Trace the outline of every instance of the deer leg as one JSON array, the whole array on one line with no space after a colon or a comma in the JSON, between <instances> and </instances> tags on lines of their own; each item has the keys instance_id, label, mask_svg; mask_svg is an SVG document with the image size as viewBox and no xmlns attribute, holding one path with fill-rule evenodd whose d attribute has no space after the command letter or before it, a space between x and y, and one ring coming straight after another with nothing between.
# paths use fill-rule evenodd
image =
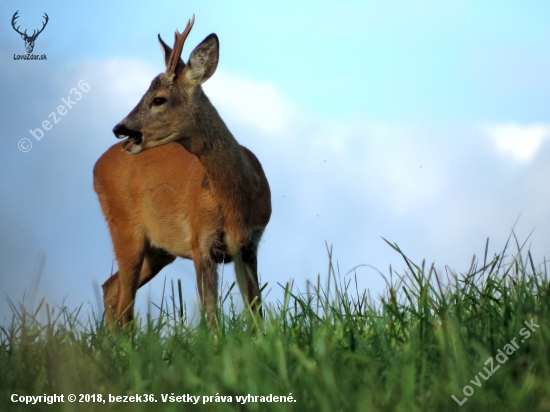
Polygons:
<instances>
[{"instance_id":1,"label":"deer leg","mask_svg":"<svg viewBox=\"0 0 550 412\"><path fill-rule=\"evenodd\" d=\"M244 301L247 306L252 304L251 308L253 312L262 316L261 307L261 299L257 271L257 245L253 245L243 248L241 253L233 256L237 281Z\"/></svg>"},{"instance_id":2,"label":"deer leg","mask_svg":"<svg viewBox=\"0 0 550 412\"><path fill-rule=\"evenodd\" d=\"M114 312L114 320L117 327L124 326L133 320L133 314L134 302L139 282L140 275L143 264L147 243L142 233L136 231L135 225L130 222L119 222L116 226L110 225L111 233L115 254L119 268L116 278L112 283L118 283L117 291L113 286L111 290L116 293L117 299ZM114 298L107 297L103 299L113 307L112 302Z\"/></svg>"},{"instance_id":3,"label":"deer leg","mask_svg":"<svg viewBox=\"0 0 550 412\"><path fill-rule=\"evenodd\" d=\"M116 315L118 304L118 280L119 276L118 271L110 277L102 286L104 299L103 297L104 305L106 322L109 329L112 333L114 331L115 313Z\"/></svg>"},{"instance_id":4,"label":"deer leg","mask_svg":"<svg viewBox=\"0 0 550 412\"><path fill-rule=\"evenodd\" d=\"M166 266L175 260L175 256L169 254L165 251L158 248L148 247L145 252L139 278L138 289L147 283L154 277ZM103 285L104 299L104 303L107 323L110 329L114 330L115 316L118 311L118 304L119 298L118 294L119 286L119 273L118 271L108 279Z\"/></svg>"},{"instance_id":5,"label":"deer leg","mask_svg":"<svg viewBox=\"0 0 550 412\"><path fill-rule=\"evenodd\" d=\"M154 277L166 266L174 261L176 257L170 254L164 250L159 248L149 247L145 252L144 260L141 271L138 285L138 289L147 283Z\"/></svg>"},{"instance_id":6,"label":"deer leg","mask_svg":"<svg viewBox=\"0 0 550 412\"><path fill-rule=\"evenodd\" d=\"M217 265L210 255L204 255L199 252L195 254L194 262L197 278L197 285L201 304L207 315L207 319L210 329L215 329L215 319L214 317L217 304L218 290L218 280Z\"/></svg>"}]
</instances>

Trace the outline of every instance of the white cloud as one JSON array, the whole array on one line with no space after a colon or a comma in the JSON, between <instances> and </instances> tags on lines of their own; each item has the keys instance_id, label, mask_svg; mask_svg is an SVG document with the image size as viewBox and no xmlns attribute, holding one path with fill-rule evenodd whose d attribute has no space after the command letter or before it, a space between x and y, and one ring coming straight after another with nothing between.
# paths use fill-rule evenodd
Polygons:
<instances>
[{"instance_id":1,"label":"white cloud","mask_svg":"<svg viewBox=\"0 0 550 412\"><path fill-rule=\"evenodd\" d=\"M116 58L106 61L90 61L84 64L81 71L81 75L94 87L103 87L107 88L103 92L111 94L114 99L119 102L127 102L128 100L135 105L146 91L154 77L159 74L150 63L141 60L133 59L125 59Z\"/></svg>"},{"instance_id":2,"label":"white cloud","mask_svg":"<svg viewBox=\"0 0 550 412\"><path fill-rule=\"evenodd\" d=\"M296 176L309 176L311 184L304 185L306 193L313 191L326 192L331 187L340 191L344 190L359 201L371 203L375 202L383 209L388 209L400 216L407 215L433 201L441 191L447 174L437 147L433 142L434 136L413 125L400 125L378 124L357 120L346 122L332 122L321 119L310 119L311 126L307 132L290 139L291 145L285 145L285 152L300 151L301 157L298 163L288 165ZM315 197L310 197L309 202L313 204L321 202Z\"/></svg>"},{"instance_id":3,"label":"white cloud","mask_svg":"<svg viewBox=\"0 0 550 412\"><path fill-rule=\"evenodd\" d=\"M550 125L546 124L534 124L526 126L515 123L508 123L504 124L496 124L485 126L485 130L488 136L496 145L499 151L510 155L517 160L525 162L532 159L544 140L550 137Z\"/></svg>"},{"instance_id":4,"label":"white cloud","mask_svg":"<svg viewBox=\"0 0 550 412\"><path fill-rule=\"evenodd\" d=\"M255 81L242 76L234 75L218 69L214 76L205 83L204 90L214 104L224 116L228 116L237 122L253 127L261 131L273 134L282 132L286 129L290 121L292 111L291 106L276 86L270 83Z\"/></svg>"}]
</instances>

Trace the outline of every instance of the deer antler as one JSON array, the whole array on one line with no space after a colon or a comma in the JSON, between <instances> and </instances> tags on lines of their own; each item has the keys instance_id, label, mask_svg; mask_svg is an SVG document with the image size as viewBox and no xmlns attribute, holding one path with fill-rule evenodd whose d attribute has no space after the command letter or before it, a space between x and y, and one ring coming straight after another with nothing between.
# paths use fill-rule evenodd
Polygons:
<instances>
[{"instance_id":1,"label":"deer antler","mask_svg":"<svg viewBox=\"0 0 550 412\"><path fill-rule=\"evenodd\" d=\"M16 21L19 16L18 15L18 11L16 11L13 16L12 19L12 26L16 32L23 36L25 36L25 39L36 39L37 36L43 31L47 24L49 20L47 13L44 13L44 16L45 20L43 24L43 26L38 32L34 30L32 35L30 36L27 35L27 30L24 31L26 32L20 32L19 29L20 26L15 27Z\"/></svg>"},{"instance_id":2,"label":"deer antler","mask_svg":"<svg viewBox=\"0 0 550 412\"><path fill-rule=\"evenodd\" d=\"M49 20L47 13L44 13L45 23L44 21L43 26L35 35L34 31L37 31L35 30L34 29L33 34L31 37L36 37L43 31L47 24Z\"/></svg>"},{"instance_id":3,"label":"deer antler","mask_svg":"<svg viewBox=\"0 0 550 412\"><path fill-rule=\"evenodd\" d=\"M18 30L20 26L19 26L16 28L15 26L16 20L19 16L18 15L18 11L16 11L13 16L12 19L12 26L16 32L20 34L21 35L25 35L26 37L26 29L24 33L23 33Z\"/></svg>"},{"instance_id":4,"label":"deer antler","mask_svg":"<svg viewBox=\"0 0 550 412\"><path fill-rule=\"evenodd\" d=\"M190 32L194 24L195 17L193 13L193 18L189 20L185 29L183 33L179 33L176 28L174 45L167 67L167 73L174 74L178 65L179 61L183 48L184 43Z\"/></svg>"}]
</instances>

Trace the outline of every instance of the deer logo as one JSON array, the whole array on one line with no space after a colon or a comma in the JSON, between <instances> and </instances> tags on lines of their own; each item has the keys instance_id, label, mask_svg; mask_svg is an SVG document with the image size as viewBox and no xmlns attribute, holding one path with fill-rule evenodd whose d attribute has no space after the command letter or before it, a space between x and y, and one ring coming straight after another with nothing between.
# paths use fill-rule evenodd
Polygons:
<instances>
[{"instance_id":1,"label":"deer logo","mask_svg":"<svg viewBox=\"0 0 550 412\"><path fill-rule=\"evenodd\" d=\"M18 11L16 11L12 18L12 26L17 33L19 33L25 42L25 47L28 53L32 53L35 45L35 42L39 34L43 31L47 24L49 20L48 14L44 13L45 20L41 29L37 31L38 30L33 30L33 34L30 36L27 35L27 30L24 32L19 31L19 26L15 27L16 21L18 17Z\"/></svg>"}]
</instances>

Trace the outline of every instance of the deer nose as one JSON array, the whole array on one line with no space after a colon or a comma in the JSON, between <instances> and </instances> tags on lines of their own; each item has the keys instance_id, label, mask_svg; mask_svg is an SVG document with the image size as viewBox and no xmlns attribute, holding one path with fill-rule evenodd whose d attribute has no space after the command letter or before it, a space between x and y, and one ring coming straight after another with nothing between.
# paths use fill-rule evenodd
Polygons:
<instances>
[{"instance_id":1,"label":"deer nose","mask_svg":"<svg viewBox=\"0 0 550 412\"><path fill-rule=\"evenodd\" d=\"M116 137L120 139L127 137L141 138L143 134L139 131L130 129L125 125L121 123L119 123L113 128L113 132Z\"/></svg>"}]
</instances>

